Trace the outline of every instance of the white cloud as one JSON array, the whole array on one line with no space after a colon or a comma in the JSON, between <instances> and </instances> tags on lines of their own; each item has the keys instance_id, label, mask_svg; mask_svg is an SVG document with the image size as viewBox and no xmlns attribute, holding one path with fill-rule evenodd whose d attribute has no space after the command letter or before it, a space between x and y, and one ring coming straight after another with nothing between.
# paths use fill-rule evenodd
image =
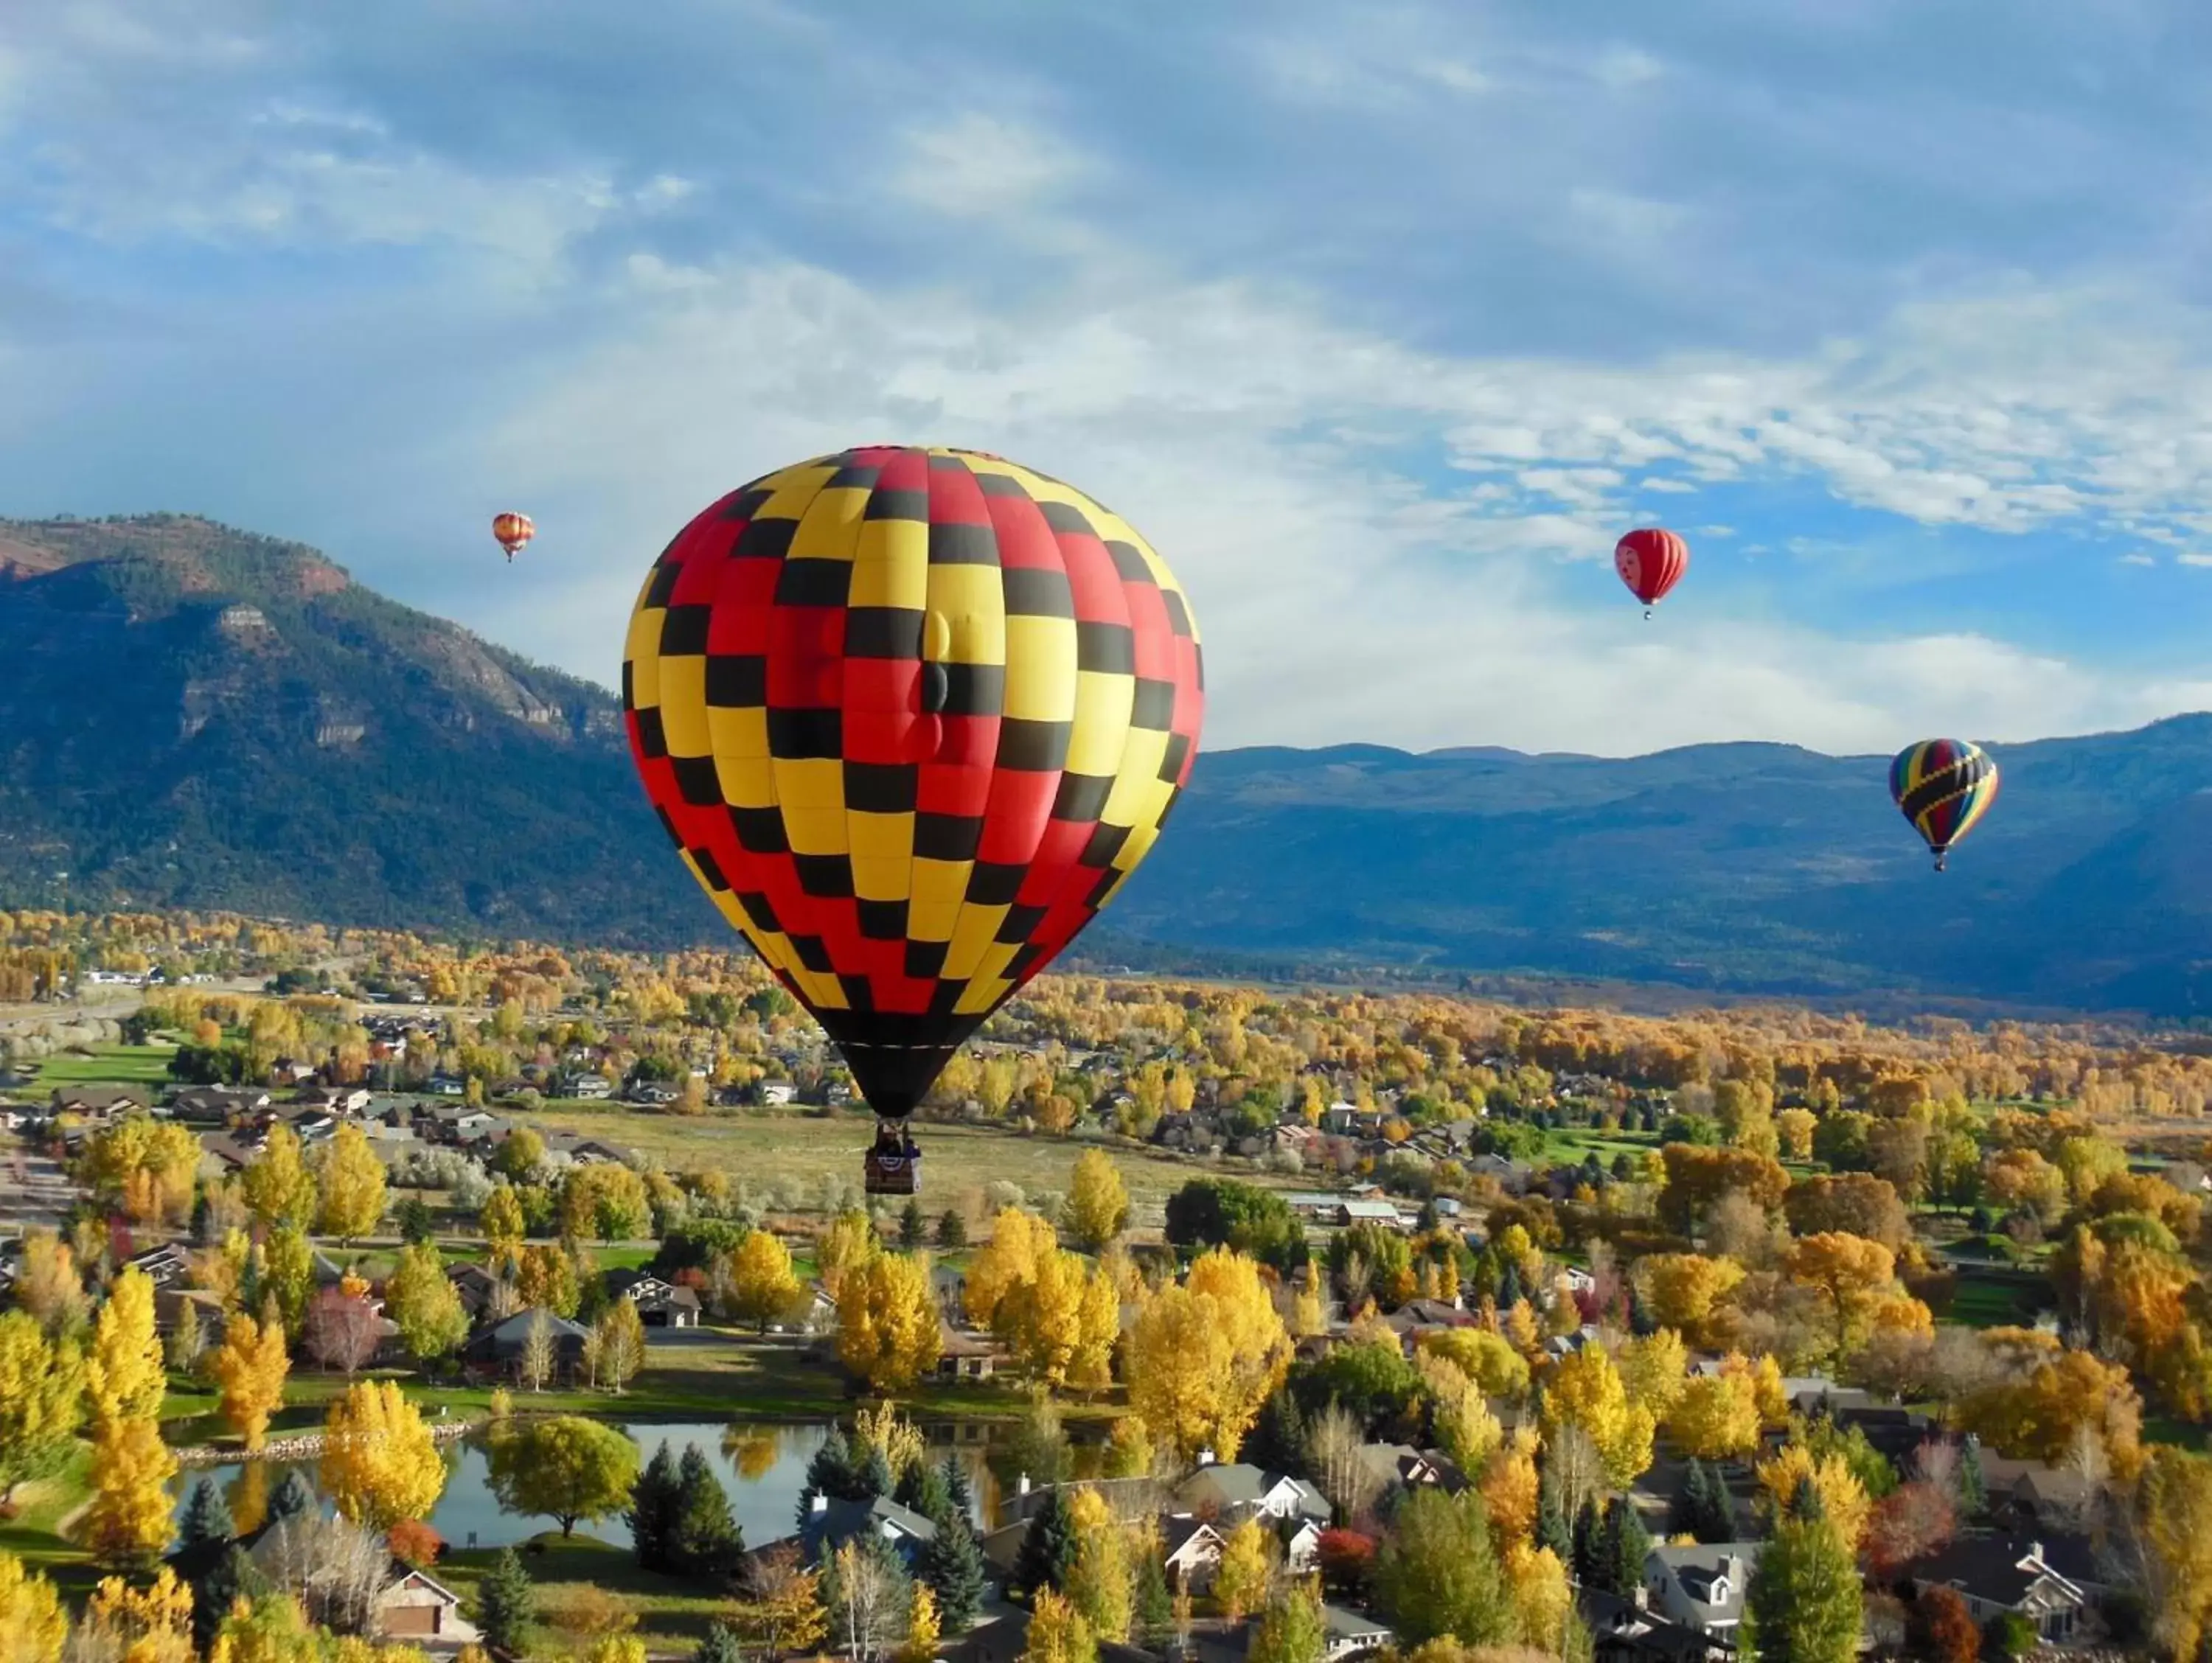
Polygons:
<instances>
[{"instance_id":1,"label":"white cloud","mask_svg":"<svg viewBox=\"0 0 2212 1663\"><path fill-rule=\"evenodd\" d=\"M2157 563L2154 556L2148 553L2132 552L2119 556L2120 563L2132 566L2152 567Z\"/></svg>"},{"instance_id":2,"label":"white cloud","mask_svg":"<svg viewBox=\"0 0 2212 1663\"><path fill-rule=\"evenodd\" d=\"M2185 551L2176 555L2175 559L2178 564L2195 567L2212 567L2212 554Z\"/></svg>"},{"instance_id":3,"label":"white cloud","mask_svg":"<svg viewBox=\"0 0 2212 1663\"><path fill-rule=\"evenodd\" d=\"M1049 133L1029 124L976 111L910 129L902 141L903 157L892 179L895 190L922 209L967 218L999 218L1019 215L1053 197L1086 170L1086 161Z\"/></svg>"}]
</instances>

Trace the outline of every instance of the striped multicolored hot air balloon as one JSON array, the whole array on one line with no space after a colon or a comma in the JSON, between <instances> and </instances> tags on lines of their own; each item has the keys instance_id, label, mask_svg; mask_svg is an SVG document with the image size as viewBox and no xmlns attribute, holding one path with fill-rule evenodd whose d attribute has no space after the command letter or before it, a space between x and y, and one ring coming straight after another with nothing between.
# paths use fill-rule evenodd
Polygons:
<instances>
[{"instance_id":1,"label":"striped multicolored hot air balloon","mask_svg":"<svg viewBox=\"0 0 2212 1663\"><path fill-rule=\"evenodd\" d=\"M1651 610L1679 581L1690 562L1687 543L1675 532L1656 528L1632 530L1618 541L1614 554L1616 570L1625 584L1646 607L1646 618L1651 616Z\"/></svg>"},{"instance_id":2,"label":"striped multicolored hot air balloon","mask_svg":"<svg viewBox=\"0 0 2212 1663\"><path fill-rule=\"evenodd\" d=\"M1199 638L1191 610L1170 569L1124 520L1069 486L1005 460L968 451L871 445L810 460L757 480L712 505L680 532L653 567L629 623L623 687L634 758L665 828L710 898L839 1047L884 1129L866 1168L872 1191L911 1192L915 1151L899 1127L965 1038L1084 929L1150 849L1193 764L1202 706Z\"/></svg>"},{"instance_id":3,"label":"striped multicolored hot air balloon","mask_svg":"<svg viewBox=\"0 0 2212 1663\"><path fill-rule=\"evenodd\" d=\"M534 537L534 524L528 516L515 512L504 512L494 516L492 525L495 538L502 547L510 563L516 553Z\"/></svg>"},{"instance_id":4,"label":"striped multicolored hot air balloon","mask_svg":"<svg viewBox=\"0 0 2212 1663\"><path fill-rule=\"evenodd\" d=\"M1972 828L1995 800L2000 786L1997 766L1977 746L1964 740L1941 738L1923 741L1906 748L1893 760L1889 786L1899 808L1934 851L1936 870L1944 871L1948 851Z\"/></svg>"}]
</instances>

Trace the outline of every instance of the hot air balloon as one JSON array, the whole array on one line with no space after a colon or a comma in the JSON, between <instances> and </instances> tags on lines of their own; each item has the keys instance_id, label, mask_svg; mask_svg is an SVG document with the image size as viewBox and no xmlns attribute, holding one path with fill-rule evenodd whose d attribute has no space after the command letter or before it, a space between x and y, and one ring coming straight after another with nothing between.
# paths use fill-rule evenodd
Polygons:
<instances>
[{"instance_id":1,"label":"hot air balloon","mask_svg":"<svg viewBox=\"0 0 2212 1663\"><path fill-rule=\"evenodd\" d=\"M1674 586L1686 570L1690 556L1686 542L1676 533L1655 527L1630 531L1617 542L1614 555L1617 572L1626 586L1646 605L1645 618L1651 616L1651 609Z\"/></svg>"},{"instance_id":2,"label":"hot air balloon","mask_svg":"<svg viewBox=\"0 0 2212 1663\"><path fill-rule=\"evenodd\" d=\"M870 445L800 463L754 481L706 508L655 561L630 619L623 681L628 734L645 788L685 864L723 913L841 1049L880 1127L864 1172L872 1193L913 1193L919 1153L902 1124L966 1036L1057 955L1114 895L1151 847L1192 768L1203 705L1199 636L1188 603L1168 567L1125 521L1071 487L1007 461L970 451Z\"/></svg>"},{"instance_id":3,"label":"hot air balloon","mask_svg":"<svg viewBox=\"0 0 2212 1663\"><path fill-rule=\"evenodd\" d=\"M1890 790L1901 812L1922 835L1934 853L1936 870L1944 871L1948 851L1978 822L1996 797L2000 783L1997 766L1975 744L1958 739L1930 739L1909 746L1893 759L1890 774Z\"/></svg>"},{"instance_id":4,"label":"hot air balloon","mask_svg":"<svg viewBox=\"0 0 2212 1663\"><path fill-rule=\"evenodd\" d=\"M503 548L510 564L515 554L534 537L534 523L525 514L505 511L495 516L492 522L493 535Z\"/></svg>"}]
</instances>

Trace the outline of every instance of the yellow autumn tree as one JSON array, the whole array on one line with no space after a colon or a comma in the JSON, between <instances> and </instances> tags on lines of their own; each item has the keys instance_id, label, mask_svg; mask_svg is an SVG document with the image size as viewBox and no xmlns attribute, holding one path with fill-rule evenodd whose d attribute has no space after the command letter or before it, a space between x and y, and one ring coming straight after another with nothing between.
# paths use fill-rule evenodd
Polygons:
<instances>
[{"instance_id":1,"label":"yellow autumn tree","mask_svg":"<svg viewBox=\"0 0 2212 1663\"><path fill-rule=\"evenodd\" d=\"M2208 1639L2212 1639L2212 1459L2170 1446L2156 1446L2152 1451L2142 1477L2138 1505L2152 1570L2150 1601L2155 1637L2175 1663L2199 1657ZM5 1607L4 1584L0 1582L0 1611Z\"/></svg>"},{"instance_id":2,"label":"yellow autumn tree","mask_svg":"<svg viewBox=\"0 0 2212 1663\"><path fill-rule=\"evenodd\" d=\"M488 1265L495 1274L505 1275L519 1259L525 1234L526 1223L519 1198L511 1184L502 1181L493 1189L481 1212L479 1223L486 1241Z\"/></svg>"},{"instance_id":3,"label":"yellow autumn tree","mask_svg":"<svg viewBox=\"0 0 2212 1663\"><path fill-rule=\"evenodd\" d=\"M1656 1418L1650 1409L1631 1400L1612 1358L1599 1345L1590 1344L1563 1359L1553 1370L1544 1397L1543 1423L1547 1439L1564 1425L1580 1426L1598 1450L1609 1483L1624 1490L1651 1464Z\"/></svg>"},{"instance_id":4,"label":"yellow autumn tree","mask_svg":"<svg viewBox=\"0 0 2212 1663\"><path fill-rule=\"evenodd\" d=\"M1510 1595L1515 1636L1521 1644L1545 1655L1559 1653L1573 1607L1573 1595L1565 1565L1552 1550L1517 1539L1506 1545L1499 1558Z\"/></svg>"},{"instance_id":5,"label":"yellow autumn tree","mask_svg":"<svg viewBox=\"0 0 2212 1663\"><path fill-rule=\"evenodd\" d=\"M1653 1320L1662 1326L1673 1328L1694 1342L1703 1339L1718 1303L1744 1279L1745 1270L1733 1259L1689 1253L1645 1254L1634 1266L1638 1290Z\"/></svg>"},{"instance_id":6,"label":"yellow autumn tree","mask_svg":"<svg viewBox=\"0 0 2212 1663\"><path fill-rule=\"evenodd\" d=\"M1216 1248L1197 1259L1183 1285L1168 1287L1148 1301L1130 1330L1125 1350L1131 1407L1187 1459L1210 1447L1222 1460L1231 1460L1260 1409L1288 1373L1290 1338L1253 1262L1228 1248Z\"/></svg>"},{"instance_id":7,"label":"yellow autumn tree","mask_svg":"<svg viewBox=\"0 0 2212 1663\"><path fill-rule=\"evenodd\" d=\"M1069 1521L1076 1551L1065 1579L1064 1591L1097 1639L1119 1642L1127 1641L1133 1622L1134 1583L1127 1534L1098 1490L1087 1486L1076 1490L1069 1503Z\"/></svg>"},{"instance_id":8,"label":"yellow autumn tree","mask_svg":"<svg viewBox=\"0 0 2212 1663\"><path fill-rule=\"evenodd\" d=\"M1895 1256L1880 1242L1842 1232L1829 1231L1806 1236L1792 1244L1786 1265L1792 1280L1820 1292L1833 1321L1832 1343L1838 1356L1851 1351L1865 1337L1877 1298L1893 1290Z\"/></svg>"},{"instance_id":9,"label":"yellow autumn tree","mask_svg":"<svg viewBox=\"0 0 2212 1663\"><path fill-rule=\"evenodd\" d=\"M1658 1421L1664 1423L1687 1387L1687 1348L1677 1331L1662 1327L1649 1336L1631 1339L1620 1346L1617 1368L1631 1399L1650 1410Z\"/></svg>"},{"instance_id":10,"label":"yellow autumn tree","mask_svg":"<svg viewBox=\"0 0 2212 1663\"><path fill-rule=\"evenodd\" d=\"M1234 1624L1263 1603L1273 1575L1273 1539L1255 1515L1247 1517L1227 1533L1214 1575L1212 1595L1223 1616Z\"/></svg>"},{"instance_id":11,"label":"yellow autumn tree","mask_svg":"<svg viewBox=\"0 0 2212 1663\"><path fill-rule=\"evenodd\" d=\"M340 1125L321 1164L319 1227L324 1235L335 1236L345 1243L373 1231L385 1212L387 1183L386 1168L371 1147L363 1130L349 1120Z\"/></svg>"},{"instance_id":12,"label":"yellow autumn tree","mask_svg":"<svg viewBox=\"0 0 2212 1663\"><path fill-rule=\"evenodd\" d=\"M1294 1338L1306 1338L1318 1336L1327 1332L1326 1312L1319 1259L1310 1257L1302 1273L1298 1290L1294 1302L1291 1330Z\"/></svg>"},{"instance_id":13,"label":"yellow autumn tree","mask_svg":"<svg viewBox=\"0 0 2212 1663\"><path fill-rule=\"evenodd\" d=\"M1765 1505L1773 1518L1784 1516L1801 1482L1810 1479L1826 1514L1850 1552L1856 1555L1872 1509L1872 1501L1841 1454L1831 1453L1816 1460L1802 1444L1791 1443L1754 1468Z\"/></svg>"},{"instance_id":14,"label":"yellow autumn tree","mask_svg":"<svg viewBox=\"0 0 2212 1663\"><path fill-rule=\"evenodd\" d=\"M59 1663L68 1636L68 1618L58 1591L46 1577L27 1571L20 1559L11 1553L0 1550L0 1656L15 1663Z\"/></svg>"},{"instance_id":15,"label":"yellow autumn tree","mask_svg":"<svg viewBox=\"0 0 2212 1663\"><path fill-rule=\"evenodd\" d=\"M319 1205L315 1178L307 1165L299 1138L289 1125L280 1120L272 1126L257 1156L241 1172L241 1186L246 1205L257 1220L271 1230L288 1225L304 1229L313 1223Z\"/></svg>"},{"instance_id":16,"label":"yellow autumn tree","mask_svg":"<svg viewBox=\"0 0 2212 1663\"><path fill-rule=\"evenodd\" d=\"M824 1289L833 1300L842 1301L845 1280L850 1272L872 1260L881 1250L866 1214L850 1211L835 1218L816 1243L817 1270Z\"/></svg>"},{"instance_id":17,"label":"yellow autumn tree","mask_svg":"<svg viewBox=\"0 0 2212 1663\"><path fill-rule=\"evenodd\" d=\"M843 1273L838 1301L839 1355L845 1366L878 1392L902 1391L935 1365L941 1351L941 1324L931 1288L927 1261L920 1256L880 1252Z\"/></svg>"},{"instance_id":18,"label":"yellow autumn tree","mask_svg":"<svg viewBox=\"0 0 2212 1663\"><path fill-rule=\"evenodd\" d=\"M1493 1453L1479 1486L1486 1511L1500 1545L1531 1541L1539 1508L1540 1477L1536 1460L1540 1441L1534 1428L1524 1423Z\"/></svg>"},{"instance_id":19,"label":"yellow autumn tree","mask_svg":"<svg viewBox=\"0 0 2212 1663\"><path fill-rule=\"evenodd\" d=\"M1103 1252L1120 1235L1128 1218L1129 1201L1126 1187L1113 1158L1100 1149L1087 1150L1075 1162L1064 1212L1070 1236L1078 1246L1093 1253Z\"/></svg>"},{"instance_id":20,"label":"yellow autumn tree","mask_svg":"<svg viewBox=\"0 0 2212 1663\"><path fill-rule=\"evenodd\" d=\"M131 1266L115 1278L95 1324L94 1343L87 1362L87 1395L94 1417L133 1417L157 1416L166 1391L165 1365L155 1319L155 1290L149 1276Z\"/></svg>"},{"instance_id":21,"label":"yellow autumn tree","mask_svg":"<svg viewBox=\"0 0 2212 1663\"><path fill-rule=\"evenodd\" d=\"M772 1231L757 1228L749 1231L727 1259L728 1314L740 1320L751 1323L760 1333L793 1308L801 1290L788 1250Z\"/></svg>"},{"instance_id":22,"label":"yellow autumn tree","mask_svg":"<svg viewBox=\"0 0 2212 1663\"><path fill-rule=\"evenodd\" d=\"M969 1320L981 1328L994 1328L999 1306L1014 1289L1035 1278L1039 1259L1057 1248L1056 1238L1050 1224L1036 1215L1014 1206L1002 1209L994 1219L991 1238L974 1254L966 1274L963 1298Z\"/></svg>"},{"instance_id":23,"label":"yellow autumn tree","mask_svg":"<svg viewBox=\"0 0 2212 1663\"><path fill-rule=\"evenodd\" d=\"M1097 1643L1083 1617L1065 1597L1047 1588L1036 1595L1026 1636L1026 1646L1018 1663L1097 1663Z\"/></svg>"},{"instance_id":24,"label":"yellow autumn tree","mask_svg":"<svg viewBox=\"0 0 2212 1663\"><path fill-rule=\"evenodd\" d=\"M1762 1422L1753 1380L1747 1370L1731 1374L1702 1375L1689 1380L1664 1421L1669 1436L1684 1454L1705 1460L1717 1460L1750 1454L1758 1448Z\"/></svg>"},{"instance_id":25,"label":"yellow autumn tree","mask_svg":"<svg viewBox=\"0 0 2212 1663\"><path fill-rule=\"evenodd\" d=\"M269 1421L283 1403L290 1361L281 1322L258 1323L253 1317L240 1313L228 1319L222 1344L210 1354L204 1366L218 1387L223 1417L250 1452L263 1446Z\"/></svg>"},{"instance_id":26,"label":"yellow autumn tree","mask_svg":"<svg viewBox=\"0 0 2212 1663\"><path fill-rule=\"evenodd\" d=\"M180 1582L173 1569L164 1565L149 1587L136 1587L118 1576L104 1578L95 1589L79 1631L78 1643L86 1657L112 1657L123 1663L192 1663L194 1650L191 1622L194 1596L189 1585Z\"/></svg>"},{"instance_id":27,"label":"yellow autumn tree","mask_svg":"<svg viewBox=\"0 0 2212 1663\"><path fill-rule=\"evenodd\" d=\"M942 1630L935 1594L927 1581L916 1579L910 1597L907 1639L896 1654L896 1663L933 1663Z\"/></svg>"},{"instance_id":28,"label":"yellow autumn tree","mask_svg":"<svg viewBox=\"0 0 2212 1663\"><path fill-rule=\"evenodd\" d=\"M124 1569L148 1565L167 1546L173 1533L172 1501L165 1487L179 1469L177 1460L162 1439L155 1417L109 1417L94 1411L90 1469L93 1490L77 1527L78 1538L100 1563Z\"/></svg>"},{"instance_id":29,"label":"yellow autumn tree","mask_svg":"<svg viewBox=\"0 0 2212 1663\"><path fill-rule=\"evenodd\" d=\"M382 1533L402 1520L425 1518L434 1506L446 1482L446 1471L436 1445L416 1406L405 1398L395 1381L358 1382L332 1405L326 1417L325 1447L319 1469L319 1486L344 1517Z\"/></svg>"}]
</instances>

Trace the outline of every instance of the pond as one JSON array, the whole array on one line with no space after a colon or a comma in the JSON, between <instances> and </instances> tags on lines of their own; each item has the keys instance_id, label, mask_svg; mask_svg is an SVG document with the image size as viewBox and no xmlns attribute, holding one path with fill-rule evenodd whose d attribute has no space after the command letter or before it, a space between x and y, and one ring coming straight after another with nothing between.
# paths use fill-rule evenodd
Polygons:
<instances>
[{"instance_id":1,"label":"pond","mask_svg":"<svg viewBox=\"0 0 2212 1663\"><path fill-rule=\"evenodd\" d=\"M694 1444L708 1457L729 1495L732 1513L749 1546L759 1546L791 1534L809 1461L828 1436L828 1423L758 1426L724 1423L636 1422L614 1423L641 1446L641 1464L665 1441L676 1458ZM446 1446L448 1482L428 1522L451 1547L506 1545L559 1526L550 1517L503 1512L489 1487L486 1452L473 1441ZM931 1460L953 1453L969 1474L981 1518L994 1516L996 1486L987 1466L980 1425L948 1438L932 1428ZM212 1477L240 1513L253 1510L239 1505L246 1463L232 1463L187 1471L178 1480L179 1509L200 1477ZM264 1498L295 1464L268 1460L252 1464ZM627 1540L627 1527L617 1515L576 1529L614 1541ZM315 1478L315 1464L296 1463L312 1484Z\"/></svg>"}]
</instances>

